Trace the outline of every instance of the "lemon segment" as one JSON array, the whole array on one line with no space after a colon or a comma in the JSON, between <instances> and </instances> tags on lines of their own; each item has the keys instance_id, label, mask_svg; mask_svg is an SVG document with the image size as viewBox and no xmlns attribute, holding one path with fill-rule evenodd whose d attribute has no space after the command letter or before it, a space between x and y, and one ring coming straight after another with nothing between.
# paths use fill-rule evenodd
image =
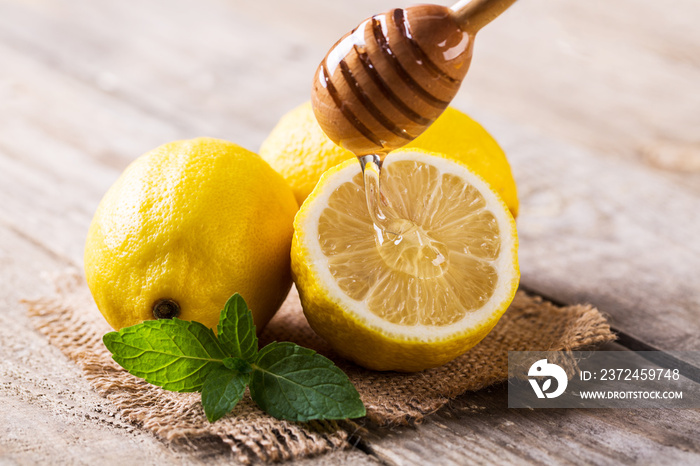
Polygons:
<instances>
[{"instance_id":1,"label":"lemon segment","mask_svg":"<svg viewBox=\"0 0 700 466\"><path fill-rule=\"evenodd\" d=\"M382 190L388 202L384 212L394 221L390 229L400 235L377 231L368 215L359 163L351 160L327 172L296 215L292 255L292 270L307 318L314 329L342 355L366 367L379 370L415 371L443 364L466 351L483 338L497 322L513 298L519 279L515 223L505 204L484 180L459 163L418 150L405 150L390 154L382 172Z\"/></svg>"}]
</instances>

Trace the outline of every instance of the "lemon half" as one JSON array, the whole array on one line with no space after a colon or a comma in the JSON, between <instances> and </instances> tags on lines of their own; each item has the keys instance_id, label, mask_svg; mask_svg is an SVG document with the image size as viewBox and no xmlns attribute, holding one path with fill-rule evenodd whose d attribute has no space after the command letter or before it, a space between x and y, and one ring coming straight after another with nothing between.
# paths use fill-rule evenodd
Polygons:
<instances>
[{"instance_id":1,"label":"lemon half","mask_svg":"<svg viewBox=\"0 0 700 466\"><path fill-rule=\"evenodd\" d=\"M296 215L292 252L292 270L306 316L313 329L330 343L339 354L365 367L377 370L417 371L446 363L474 346L494 327L512 300L518 286L517 237L515 222L505 203L484 180L464 165L439 155L416 150L394 152L387 158L382 173L382 190L389 203L385 208L386 215L400 224L401 235L377 234L367 211L363 181L358 162L352 159L327 171Z\"/></svg>"}]
</instances>

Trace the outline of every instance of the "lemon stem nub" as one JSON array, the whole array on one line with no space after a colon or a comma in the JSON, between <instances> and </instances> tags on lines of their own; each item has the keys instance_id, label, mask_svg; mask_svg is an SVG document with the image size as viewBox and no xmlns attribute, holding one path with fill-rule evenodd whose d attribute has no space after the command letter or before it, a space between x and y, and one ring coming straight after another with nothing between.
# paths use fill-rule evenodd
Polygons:
<instances>
[{"instance_id":1,"label":"lemon stem nub","mask_svg":"<svg viewBox=\"0 0 700 466\"><path fill-rule=\"evenodd\" d=\"M175 301L171 299L160 299L154 303L153 308L153 314L156 319L171 319L179 316L180 312L180 308L179 304Z\"/></svg>"}]
</instances>

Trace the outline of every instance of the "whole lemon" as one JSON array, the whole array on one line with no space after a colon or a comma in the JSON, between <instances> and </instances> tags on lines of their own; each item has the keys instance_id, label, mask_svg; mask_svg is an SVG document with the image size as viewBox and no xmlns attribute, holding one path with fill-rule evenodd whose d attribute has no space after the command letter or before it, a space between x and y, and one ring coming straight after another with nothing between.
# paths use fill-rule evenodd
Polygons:
<instances>
[{"instance_id":1,"label":"whole lemon","mask_svg":"<svg viewBox=\"0 0 700 466\"><path fill-rule=\"evenodd\" d=\"M229 297L236 292L241 294L252 310L258 331L265 326L283 301L291 285L290 253L294 216L298 208L293 193L282 177L257 155L233 143L208 137L165 144L136 159L108 191L102 200L92 221L87 238L84 257L86 278L96 304L114 330L133 325L148 319L177 317L181 319L198 321L211 328L216 328L220 311Z\"/></svg>"},{"instance_id":2,"label":"whole lemon","mask_svg":"<svg viewBox=\"0 0 700 466\"><path fill-rule=\"evenodd\" d=\"M310 102L306 102L284 115L260 147L260 156L285 178L294 192L300 206L314 188L324 172L346 160L354 158L354 154L333 143L325 134L315 119ZM482 126L467 115L451 106L422 134L403 149L413 148L445 154L449 158L465 164L473 171L484 178L503 199L513 215L517 216L519 206L516 186L506 155L495 140Z\"/></svg>"}]
</instances>

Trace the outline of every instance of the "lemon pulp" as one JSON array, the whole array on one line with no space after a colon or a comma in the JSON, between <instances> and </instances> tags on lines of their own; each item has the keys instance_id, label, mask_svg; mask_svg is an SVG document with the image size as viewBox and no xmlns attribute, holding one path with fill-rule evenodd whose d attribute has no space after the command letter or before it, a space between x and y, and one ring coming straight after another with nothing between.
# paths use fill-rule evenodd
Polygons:
<instances>
[{"instance_id":1,"label":"lemon pulp","mask_svg":"<svg viewBox=\"0 0 700 466\"><path fill-rule=\"evenodd\" d=\"M499 256L499 226L480 192L461 178L451 174L440 174L436 167L415 161L401 161L387 165L382 172L384 194L393 201L385 211L400 224L395 230L403 232L398 236L376 230L366 209L361 174L356 175L351 182L339 186L331 195L319 219L318 238L332 275L343 292L352 299L365 301L370 312L384 320L397 324L443 326L453 324L480 307L492 296L498 279L493 263ZM414 200L423 201L415 205Z\"/></svg>"}]
</instances>

